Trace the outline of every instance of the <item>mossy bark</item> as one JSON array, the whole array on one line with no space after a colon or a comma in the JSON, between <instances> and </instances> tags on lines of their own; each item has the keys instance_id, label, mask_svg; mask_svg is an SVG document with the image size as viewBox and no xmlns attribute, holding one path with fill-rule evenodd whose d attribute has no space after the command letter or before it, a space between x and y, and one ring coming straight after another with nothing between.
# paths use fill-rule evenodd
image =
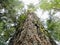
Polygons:
<instances>
[{"instance_id":1,"label":"mossy bark","mask_svg":"<svg viewBox=\"0 0 60 45\"><path fill-rule=\"evenodd\" d=\"M23 24L21 28L21 26L17 28L19 29L16 30L16 32L12 38L11 39L8 45L56 45L56 43L52 40L54 39L50 38L46 35L45 34L44 30L45 30L38 17L33 13L29 13L27 16L26 14L27 18L25 18L24 23L21 24Z\"/></svg>"}]
</instances>

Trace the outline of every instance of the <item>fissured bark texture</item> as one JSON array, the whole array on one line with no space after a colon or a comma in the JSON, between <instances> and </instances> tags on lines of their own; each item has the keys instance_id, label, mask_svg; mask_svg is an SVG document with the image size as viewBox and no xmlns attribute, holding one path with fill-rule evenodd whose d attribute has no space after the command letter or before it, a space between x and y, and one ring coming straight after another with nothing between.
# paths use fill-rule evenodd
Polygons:
<instances>
[{"instance_id":1,"label":"fissured bark texture","mask_svg":"<svg viewBox=\"0 0 60 45\"><path fill-rule=\"evenodd\" d=\"M56 45L56 43L51 39L47 36L46 36L44 32L44 28L39 19L36 15L37 14L31 13L25 16L27 16L27 17L25 21L22 26L21 26L17 29L15 33L11 39L8 45Z\"/></svg>"}]
</instances>

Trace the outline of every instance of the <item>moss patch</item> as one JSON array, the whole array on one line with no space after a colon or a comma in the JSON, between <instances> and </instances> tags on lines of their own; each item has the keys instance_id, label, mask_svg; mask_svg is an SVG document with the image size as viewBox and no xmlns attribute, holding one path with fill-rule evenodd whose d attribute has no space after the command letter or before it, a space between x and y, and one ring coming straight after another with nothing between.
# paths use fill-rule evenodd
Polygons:
<instances>
[{"instance_id":1,"label":"moss patch","mask_svg":"<svg viewBox=\"0 0 60 45\"><path fill-rule=\"evenodd\" d=\"M21 27L23 26L25 21L27 17L27 15L23 14L19 16L21 17L18 18L18 23L17 28L23 28ZM18 30L19 29L17 29L17 30Z\"/></svg>"}]
</instances>

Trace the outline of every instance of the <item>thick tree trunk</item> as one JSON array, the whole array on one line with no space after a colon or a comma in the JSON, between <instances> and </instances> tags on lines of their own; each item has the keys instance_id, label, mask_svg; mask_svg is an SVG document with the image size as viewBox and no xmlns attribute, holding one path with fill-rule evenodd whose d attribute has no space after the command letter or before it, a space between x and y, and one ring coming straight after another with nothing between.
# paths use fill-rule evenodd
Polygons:
<instances>
[{"instance_id":1,"label":"thick tree trunk","mask_svg":"<svg viewBox=\"0 0 60 45\"><path fill-rule=\"evenodd\" d=\"M44 28L41 23L37 16L33 13L29 13L31 14L26 15L27 17L25 21L22 26L19 27L19 29L17 29L15 34L14 35L11 39L8 45L56 45L56 44L52 39L47 36L46 37L44 30L45 32Z\"/></svg>"}]
</instances>

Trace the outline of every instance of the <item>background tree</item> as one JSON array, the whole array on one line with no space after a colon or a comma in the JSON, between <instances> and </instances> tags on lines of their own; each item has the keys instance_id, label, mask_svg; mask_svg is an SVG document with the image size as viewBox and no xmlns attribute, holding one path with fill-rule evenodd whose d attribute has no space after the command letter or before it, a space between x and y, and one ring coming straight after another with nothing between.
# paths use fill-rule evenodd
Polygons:
<instances>
[{"instance_id":1,"label":"background tree","mask_svg":"<svg viewBox=\"0 0 60 45\"><path fill-rule=\"evenodd\" d=\"M21 11L19 12L20 14L23 8L24 7L22 2L18 0L0 0L0 45L5 45L6 44L7 45L9 37L10 37L15 33L13 33L15 30L14 26L17 24L17 17L19 16L18 11Z\"/></svg>"},{"instance_id":2,"label":"background tree","mask_svg":"<svg viewBox=\"0 0 60 45\"><path fill-rule=\"evenodd\" d=\"M59 7L60 3L59 5L60 1L60 0L41 0L40 7L42 9L45 11L48 11L49 12L48 16L49 14L49 19L47 21L47 29L50 33L51 35L52 33L52 37L55 39L60 40L60 32L59 34L60 30L60 26L59 23L60 25L59 17L53 16L58 12L60 12L60 5ZM53 13L52 11L53 9Z\"/></svg>"}]
</instances>

